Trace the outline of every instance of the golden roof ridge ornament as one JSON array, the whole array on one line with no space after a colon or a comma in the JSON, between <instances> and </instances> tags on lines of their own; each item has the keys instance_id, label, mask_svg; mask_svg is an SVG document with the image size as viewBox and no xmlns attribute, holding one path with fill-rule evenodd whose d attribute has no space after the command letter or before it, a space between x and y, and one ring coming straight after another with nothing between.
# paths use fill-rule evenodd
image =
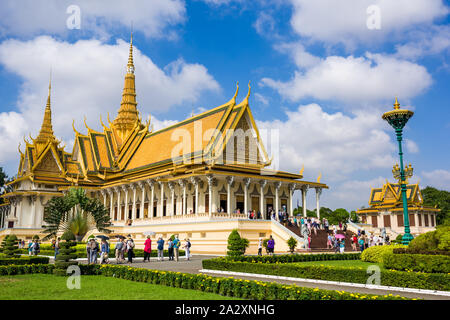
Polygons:
<instances>
[{"instance_id":1,"label":"golden roof ridge ornament","mask_svg":"<svg viewBox=\"0 0 450 320\"><path fill-rule=\"evenodd\" d=\"M319 175L317 179L317 183L321 183L320 182L322 175L320 171L319 174Z\"/></svg>"},{"instance_id":2,"label":"golden roof ridge ornament","mask_svg":"<svg viewBox=\"0 0 450 320\"><path fill-rule=\"evenodd\" d=\"M236 90L234 95L227 104L231 104L234 105L236 104L236 100L239 90L239 81L237 81L236 86Z\"/></svg>"},{"instance_id":3,"label":"golden roof ridge ornament","mask_svg":"<svg viewBox=\"0 0 450 320\"><path fill-rule=\"evenodd\" d=\"M304 165L303 163L302 168L299 173L299 174L303 176L304 169Z\"/></svg>"},{"instance_id":4,"label":"golden roof ridge ornament","mask_svg":"<svg viewBox=\"0 0 450 320\"><path fill-rule=\"evenodd\" d=\"M248 105L248 103L251 91L250 81L249 80L248 87L248 92L244 100L243 101L244 104L247 105Z\"/></svg>"},{"instance_id":5,"label":"golden roof ridge ornament","mask_svg":"<svg viewBox=\"0 0 450 320\"><path fill-rule=\"evenodd\" d=\"M81 135L79 136L83 135L75 129L75 119L73 119L72 125L73 131L74 131L76 135Z\"/></svg>"}]
</instances>

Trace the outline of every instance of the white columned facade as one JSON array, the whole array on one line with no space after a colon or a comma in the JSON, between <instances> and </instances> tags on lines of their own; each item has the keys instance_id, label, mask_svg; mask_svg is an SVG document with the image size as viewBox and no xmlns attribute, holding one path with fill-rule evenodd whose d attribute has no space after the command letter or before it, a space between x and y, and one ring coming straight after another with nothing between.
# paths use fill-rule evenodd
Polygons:
<instances>
[{"instance_id":1,"label":"white columned facade","mask_svg":"<svg viewBox=\"0 0 450 320\"><path fill-rule=\"evenodd\" d=\"M317 218L320 219L320 207L319 200L322 190L322 188L315 188L316 192L316 206L317 214Z\"/></svg>"},{"instance_id":2,"label":"white columned facade","mask_svg":"<svg viewBox=\"0 0 450 320\"><path fill-rule=\"evenodd\" d=\"M288 214L289 216L293 216L293 193L295 189L295 184L290 184L288 185L289 201L289 210Z\"/></svg>"},{"instance_id":3,"label":"white columned facade","mask_svg":"<svg viewBox=\"0 0 450 320\"><path fill-rule=\"evenodd\" d=\"M110 216L112 222L114 218L114 213L113 200L113 196L114 194L112 189L111 188L107 189L107 190L110 197Z\"/></svg>"},{"instance_id":4,"label":"white columned facade","mask_svg":"<svg viewBox=\"0 0 450 320\"><path fill-rule=\"evenodd\" d=\"M159 182L161 194L160 199L160 212L159 217L163 217L164 209L164 182L160 181Z\"/></svg>"},{"instance_id":5,"label":"white columned facade","mask_svg":"<svg viewBox=\"0 0 450 320\"><path fill-rule=\"evenodd\" d=\"M251 180L249 178L245 178L243 179L244 185L244 212L247 216L248 214L248 190Z\"/></svg>"},{"instance_id":6,"label":"white columned facade","mask_svg":"<svg viewBox=\"0 0 450 320\"><path fill-rule=\"evenodd\" d=\"M186 215L187 214L186 207L186 180L182 179L178 181L178 182L183 191L182 202L182 215Z\"/></svg>"},{"instance_id":7,"label":"white columned facade","mask_svg":"<svg viewBox=\"0 0 450 320\"><path fill-rule=\"evenodd\" d=\"M124 211L125 209L124 215L124 219L125 221L128 220L129 209L128 202L128 185L121 185L123 192L124 190L125 196L125 202Z\"/></svg>"},{"instance_id":8,"label":"white columned facade","mask_svg":"<svg viewBox=\"0 0 450 320\"><path fill-rule=\"evenodd\" d=\"M301 188L302 192L302 200L303 212L303 216L306 217L307 215L306 202L306 198L308 187L307 185L303 185L302 190Z\"/></svg>"},{"instance_id":9,"label":"white columned facade","mask_svg":"<svg viewBox=\"0 0 450 320\"><path fill-rule=\"evenodd\" d=\"M261 217L263 220L265 216L264 199L264 188L267 183L267 181L265 180L261 180L260 183L260 209Z\"/></svg>"},{"instance_id":10,"label":"white columned facade","mask_svg":"<svg viewBox=\"0 0 450 320\"><path fill-rule=\"evenodd\" d=\"M198 214L198 200L199 196L198 192L199 184L199 178L197 177L191 177L191 181L194 186L195 192L195 202L193 204L194 208L193 212L196 214Z\"/></svg>"},{"instance_id":11,"label":"white columned facade","mask_svg":"<svg viewBox=\"0 0 450 320\"><path fill-rule=\"evenodd\" d=\"M106 209L107 197L106 192L103 188L102 190L100 190L101 195L102 193L103 199L103 204Z\"/></svg>"},{"instance_id":12,"label":"white columned facade","mask_svg":"<svg viewBox=\"0 0 450 320\"><path fill-rule=\"evenodd\" d=\"M139 181L141 182L138 182L139 187L141 190L141 195L140 212L140 219L144 219L145 201L145 184L143 181Z\"/></svg>"},{"instance_id":13,"label":"white columned facade","mask_svg":"<svg viewBox=\"0 0 450 320\"><path fill-rule=\"evenodd\" d=\"M117 220L121 220L121 208L120 201L121 191L120 187L116 186L118 187L114 187L117 194Z\"/></svg>"},{"instance_id":14,"label":"white columned facade","mask_svg":"<svg viewBox=\"0 0 450 320\"><path fill-rule=\"evenodd\" d=\"M131 184L131 188L133 191L133 195L132 212L132 217L133 223L136 218L136 199L137 187L135 183Z\"/></svg>"},{"instance_id":15,"label":"white columned facade","mask_svg":"<svg viewBox=\"0 0 450 320\"><path fill-rule=\"evenodd\" d=\"M226 176L227 188L227 211L228 215L231 215L231 210L232 212L231 205L231 185L233 184L234 178L233 176L228 176L227 178Z\"/></svg>"},{"instance_id":16,"label":"white columned facade","mask_svg":"<svg viewBox=\"0 0 450 320\"><path fill-rule=\"evenodd\" d=\"M209 189L208 187L209 196L208 213L211 218L212 215L212 196L213 180L213 176L211 175L206 175Z\"/></svg>"},{"instance_id":17,"label":"white columned facade","mask_svg":"<svg viewBox=\"0 0 450 320\"><path fill-rule=\"evenodd\" d=\"M151 194L150 200L148 206L148 214L153 220L154 204L154 191L155 181L151 179L148 179L147 182L150 188Z\"/></svg>"},{"instance_id":18,"label":"white columned facade","mask_svg":"<svg viewBox=\"0 0 450 320\"><path fill-rule=\"evenodd\" d=\"M279 212L279 191L281 187L281 181L280 183L279 181L275 183L275 216L277 221L279 218L278 214Z\"/></svg>"},{"instance_id":19,"label":"white columned facade","mask_svg":"<svg viewBox=\"0 0 450 320\"><path fill-rule=\"evenodd\" d=\"M168 186L171 192L171 207L169 211L168 211L172 217L173 216L177 213L174 212L174 210L175 192L174 183L170 181L169 183L168 181Z\"/></svg>"}]
</instances>

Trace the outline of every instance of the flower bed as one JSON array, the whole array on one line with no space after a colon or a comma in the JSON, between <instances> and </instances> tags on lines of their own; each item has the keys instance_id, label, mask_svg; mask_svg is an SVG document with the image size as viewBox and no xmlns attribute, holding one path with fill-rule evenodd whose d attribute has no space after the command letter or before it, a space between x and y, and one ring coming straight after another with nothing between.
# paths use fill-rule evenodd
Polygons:
<instances>
[{"instance_id":1,"label":"flower bed","mask_svg":"<svg viewBox=\"0 0 450 320\"><path fill-rule=\"evenodd\" d=\"M225 258L216 258L201 261L205 269L252 273L300 278L357 283L366 283L368 278L371 274L368 274L366 268L358 267L353 267L315 266L305 266L300 263L264 263L260 262L256 263L241 262L231 261ZM450 291L450 275L444 274L406 272L391 270L380 270L380 277L381 285L388 286L414 288L436 290Z\"/></svg>"},{"instance_id":2,"label":"flower bed","mask_svg":"<svg viewBox=\"0 0 450 320\"><path fill-rule=\"evenodd\" d=\"M81 270L83 275L100 275L120 278L134 281L145 282L174 287L204 291L232 297L257 300L398 300L407 298L390 295L376 295L351 293L340 291L306 288L293 285L288 285L230 278L218 278L209 276L202 274L188 274L177 272L152 270L125 266L109 265L94 265L88 266L80 265ZM44 273L49 274L53 272L54 265L23 265L21 266L0 266L0 275L9 275L33 273Z\"/></svg>"}]
</instances>

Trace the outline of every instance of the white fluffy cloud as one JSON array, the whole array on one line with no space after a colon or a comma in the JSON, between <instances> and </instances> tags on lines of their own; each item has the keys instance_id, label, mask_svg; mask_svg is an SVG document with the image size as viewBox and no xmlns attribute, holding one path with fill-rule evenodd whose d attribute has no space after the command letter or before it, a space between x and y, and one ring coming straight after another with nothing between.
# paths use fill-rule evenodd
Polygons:
<instances>
[{"instance_id":1,"label":"white fluffy cloud","mask_svg":"<svg viewBox=\"0 0 450 320\"><path fill-rule=\"evenodd\" d=\"M424 67L414 63L387 55L366 53L364 57L353 57L329 56L323 59L310 55L302 47L293 45L291 53L300 69L296 70L292 79L286 82L264 77L259 84L268 86L278 91L281 96L292 101L298 101L303 98L308 97L324 100L335 100L344 102L355 108L360 108L362 104L368 104L376 102L390 100L397 95L402 99L409 99L419 94L431 85L432 78ZM286 49L290 47L282 47ZM306 70L302 70L305 66Z\"/></svg>"},{"instance_id":2,"label":"white fluffy cloud","mask_svg":"<svg viewBox=\"0 0 450 320\"><path fill-rule=\"evenodd\" d=\"M444 16L449 12L442 0L350 0L344 1L328 0L291 0L294 10L291 20L292 27L296 33L302 36L329 43L344 43L351 46L356 42L363 42L367 43L379 39L384 39L398 31L403 31L424 24L430 24L437 18ZM367 12L368 6L378 6L380 14L380 30L372 30L367 27L367 21L370 16Z\"/></svg>"},{"instance_id":3,"label":"white fluffy cloud","mask_svg":"<svg viewBox=\"0 0 450 320\"><path fill-rule=\"evenodd\" d=\"M166 30L172 26L182 23L186 20L185 2L181 0L129 0L125 1L119 0L98 1L84 0L46 0L44 5L42 1L28 0L1 0L0 5L0 35L29 36L44 33L67 35L71 32L76 32L67 28L67 21L73 12L67 13L69 6L74 5L78 6L80 10L81 24L79 32L86 33L94 33L106 37L108 32L123 27L130 28L132 22L134 30L142 31L147 37L166 37L171 35L171 30Z\"/></svg>"},{"instance_id":4,"label":"white fluffy cloud","mask_svg":"<svg viewBox=\"0 0 450 320\"><path fill-rule=\"evenodd\" d=\"M385 127L379 113L371 112L356 112L354 116L347 116L340 112L332 113L326 113L318 104L300 105L296 111L287 111L287 120L258 121L258 128L267 130L270 136L272 130L278 130L279 136L279 150L272 150L268 151L274 156L274 163L280 163L280 169L292 172L298 172L304 164L306 178L315 180L320 171L327 182L345 180L347 175L364 170L390 167L395 161L393 155L396 148L390 137L383 129ZM268 140L265 145L270 145Z\"/></svg>"},{"instance_id":5,"label":"white fluffy cloud","mask_svg":"<svg viewBox=\"0 0 450 320\"><path fill-rule=\"evenodd\" d=\"M0 145L17 145L23 134L31 133L35 137L40 127L46 102L49 72L52 67L52 115L55 134L67 142L74 137L71 124L75 118L77 131L85 131L82 117L87 116L89 126L95 129L101 129L99 118L102 114L104 123L107 123L106 116L109 111L111 120L113 120L120 105L126 65L128 58L129 44L121 40L114 44L106 44L97 40L81 40L72 44L64 41L58 41L46 35L29 41L7 40L0 44L0 63L4 68L20 77L22 82L16 107L17 112L0 113L1 118L9 121L1 121L0 138ZM172 106L195 102L204 91L220 91L220 86L203 65L177 60L162 69L135 47L134 54L138 108L144 117L149 114L167 111ZM9 154L1 153L0 161L12 160ZM155 129L168 123L155 120ZM11 121L15 121L17 126L12 126Z\"/></svg>"},{"instance_id":6,"label":"white fluffy cloud","mask_svg":"<svg viewBox=\"0 0 450 320\"><path fill-rule=\"evenodd\" d=\"M427 186L431 186L436 188L445 190L450 191L450 171L442 169L437 169L437 170L421 172L421 177L423 178L423 182L421 182L421 186L423 187Z\"/></svg>"}]
</instances>

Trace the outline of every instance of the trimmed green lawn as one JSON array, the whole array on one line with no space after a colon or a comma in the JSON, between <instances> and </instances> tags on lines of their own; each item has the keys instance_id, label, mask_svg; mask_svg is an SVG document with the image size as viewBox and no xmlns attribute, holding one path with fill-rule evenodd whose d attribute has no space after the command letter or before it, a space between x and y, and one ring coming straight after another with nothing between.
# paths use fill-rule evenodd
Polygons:
<instances>
[{"instance_id":1,"label":"trimmed green lawn","mask_svg":"<svg viewBox=\"0 0 450 320\"><path fill-rule=\"evenodd\" d=\"M33 274L28 275L0 276L0 300L34 300L36 299L49 300L120 300L124 299L131 300L233 300L234 298L199 291L131 281L122 279L100 276L81 276L81 289L68 289L66 283L68 278L64 277L45 274Z\"/></svg>"},{"instance_id":2,"label":"trimmed green lawn","mask_svg":"<svg viewBox=\"0 0 450 320\"><path fill-rule=\"evenodd\" d=\"M326 266L347 267L359 267L366 268L371 265L375 265L379 266L382 271L384 269L383 264L379 263L366 262L359 260L327 260L325 261L317 261L299 262L295 263L295 264L303 266L311 265L315 265L315 266L319 265Z\"/></svg>"}]
</instances>

